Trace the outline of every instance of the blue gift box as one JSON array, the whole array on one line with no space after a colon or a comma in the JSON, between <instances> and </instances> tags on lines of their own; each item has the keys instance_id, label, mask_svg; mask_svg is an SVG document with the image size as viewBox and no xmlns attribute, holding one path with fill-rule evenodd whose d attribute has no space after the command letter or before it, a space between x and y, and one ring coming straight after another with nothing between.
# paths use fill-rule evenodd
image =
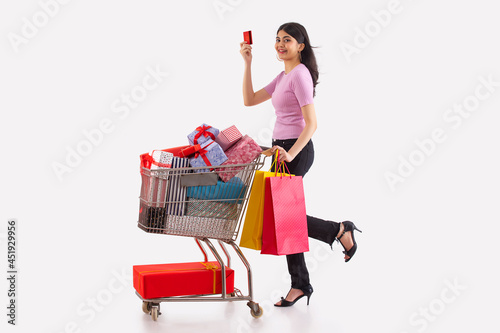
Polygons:
<instances>
[{"instance_id":1,"label":"blue gift box","mask_svg":"<svg viewBox=\"0 0 500 333\"><path fill-rule=\"evenodd\" d=\"M214 166L218 166L225 162L228 159L221 147L214 141L211 139L200 145L201 149L190 159L190 165L193 167ZM208 169L198 169L193 172L208 172Z\"/></svg>"},{"instance_id":2,"label":"blue gift box","mask_svg":"<svg viewBox=\"0 0 500 333\"><path fill-rule=\"evenodd\" d=\"M190 145L201 144L207 141L212 140L216 141L215 140L219 134L219 130L218 129L204 123L202 125L196 128L196 130L191 133L187 136Z\"/></svg>"},{"instance_id":3,"label":"blue gift box","mask_svg":"<svg viewBox=\"0 0 500 333\"><path fill-rule=\"evenodd\" d=\"M204 200L214 200L226 202L230 203L234 203L238 201L239 204L245 193L246 187L241 179L237 177L233 177L230 181L226 182L219 180L216 185L206 186L197 186L187 187L187 191L186 196L189 198ZM235 199L239 199L241 200L233 200Z\"/></svg>"}]
</instances>

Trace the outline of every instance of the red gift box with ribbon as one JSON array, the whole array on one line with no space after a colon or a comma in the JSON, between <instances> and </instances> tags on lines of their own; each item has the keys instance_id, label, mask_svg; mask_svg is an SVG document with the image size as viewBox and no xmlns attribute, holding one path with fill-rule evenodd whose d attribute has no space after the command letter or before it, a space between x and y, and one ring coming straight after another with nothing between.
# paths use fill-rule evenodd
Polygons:
<instances>
[{"instance_id":1,"label":"red gift box with ribbon","mask_svg":"<svg viewBox=\"0 0 500 333\"><path fill-rule=\"evenodd\" d=\"M196 144L196 145L189 146L180 151L179 154L183 157L189 157L195 154L201 150L201 148L200 144Z\"/></svg>"},{"instance_id":2,"label":"red gift box with ribbon","mask_svg":"<svg viewBox=\"0 0 500 333\"><path fill-rule=\"evenodd\" d=\"M221 269L219 263L215 262L201 262L179 263L144 265L139 265L133 266L133 285L136 291L145 299L150 299L166 297L194 295L222 294L222 278ZM234 293L234 271L230 268L226 267L226 294Z\"/></svg>"},{"instance_id":3,"label":"red gift box with ribbon","mask_svg":"<svg viewBox=\"0 0 500 333\"><path fill-rule=\"evenodd\" d=\"M153 158L150 153L145 153L140 155L141 167L145 168L150 169L153 163ZM185 156L180 153L185 149L191 147L189 146L178 146L180 147L175 147L171 148L163 149L160 151L172 153L174 157L183 157Z\"/></svg>"}]
</instances>

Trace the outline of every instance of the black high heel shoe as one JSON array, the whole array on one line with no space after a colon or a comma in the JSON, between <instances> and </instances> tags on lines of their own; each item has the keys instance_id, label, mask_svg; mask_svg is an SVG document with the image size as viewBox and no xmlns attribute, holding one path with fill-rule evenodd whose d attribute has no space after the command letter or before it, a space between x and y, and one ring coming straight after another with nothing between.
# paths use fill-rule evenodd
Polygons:
<instances>
[{"instance_id":1,"label":"black high heel shoe","mask_svg":"<svg viewBox=\"0 0 500 333\"><path fill-rule=\"evenodd\" d=\"M297 301L305 296L307 297L307 305L309 305L309 301L311 296L313 292L313 289L311 285L309 285L304 288L301 288L303 294L297 297L292 301L287 301L285 298L281 297L281 305L274 304L275 306L280 307L289 307L295 304Z\"/></svg>"},{"instance_id":2,"label":"black high heel shoe","mask_svg":"<svg viewBox=\"0 0 500 333\"><path fill-rule=\"evenodd\" d=\"M343 221L345 222L341 222L344 226L344 230L340 237L336 238L337 241L342 245L344 249L343 253L350 257L344 261L347 262L352 258L355 253L357 249L357 244L354 237L354 230L358 230L361 234L363 232L357 228L356 227L353 222L349 221ZM353 241L353 245L351 249L347 250L340 240L344 235L347 231L351 231L351 236Z\"/></svg>"}]
</instances>

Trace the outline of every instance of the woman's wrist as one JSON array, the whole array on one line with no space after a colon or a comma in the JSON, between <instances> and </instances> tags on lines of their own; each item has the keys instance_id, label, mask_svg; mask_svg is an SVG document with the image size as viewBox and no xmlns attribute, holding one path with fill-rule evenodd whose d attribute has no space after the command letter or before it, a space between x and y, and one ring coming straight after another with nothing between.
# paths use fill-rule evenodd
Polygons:
<instances>
[{"instance_id":1,"label":"woman's wrist","mask_svg":"<svg viewBox=\"0 0 500 333\"><path fill-rule=\"evenodd\" d=\"M291 159L292 161L298 154L298 152L295 152L293 149L293 147L287 152L289 156Z\"/></svg>"}]
</instances>

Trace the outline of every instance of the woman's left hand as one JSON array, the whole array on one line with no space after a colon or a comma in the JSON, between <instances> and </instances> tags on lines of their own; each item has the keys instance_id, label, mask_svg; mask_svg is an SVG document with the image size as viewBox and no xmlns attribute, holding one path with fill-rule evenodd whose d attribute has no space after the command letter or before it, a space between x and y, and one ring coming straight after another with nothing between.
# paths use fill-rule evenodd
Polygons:
<instances>
[{"instance_id":1,"label":"woman's left hand","mask_svg":"<svg viewBox=\"0 0 500 333\"><path fill-rule=\"evenodd\" d=\"M276 150L279 150L279 163L286 161L287 162L291 162L294 158L293 156L288 153L285 149L277 145L272 147L272 153L275 154Z\"/></svg>"}]
</instances>

